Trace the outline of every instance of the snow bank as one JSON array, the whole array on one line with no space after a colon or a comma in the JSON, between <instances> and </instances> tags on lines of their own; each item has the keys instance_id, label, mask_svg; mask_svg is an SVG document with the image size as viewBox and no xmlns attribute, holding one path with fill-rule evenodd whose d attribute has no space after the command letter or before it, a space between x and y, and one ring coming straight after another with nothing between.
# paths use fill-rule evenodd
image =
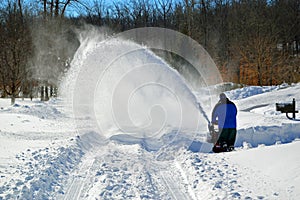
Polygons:
<instances>
[{"instance_id":1,"label":"snow bank","mask_svg":"<svg viewBox=\"0 0 300 200\"><path fill-rule=\"evenodd\" d=\"M61 113L55 106L58 100L56 99L51 99L50 101L46 102L35 100L33 102L27 101L29 100L23 101L19 101L13 105L12 106L8 106L2 109L2 111L10 113L17 113L29 115L37 117L43 119L56 119L62 117L66 114ZM49 106L49 104L53 104L54 106Z\"/></svg>"},{"instance_id":2,"label":"snow bank","mask_svg":"<svg viewBox=\"0 0 300 200\"><path fill-rule=\"evenodd\" d=\"M235 145L238 147L245 145L244 142L251 144L252 147L256 147L262 144L267 145L272 145L280 143L288 143L292 142L296 139L300 138L300 123L297 124L293 123L295 124L284 124L280 126L254 126L250 128L244 129L239 129L238 132L236 141Z\"/></svg>"},{"instance_id":3,"label":"snow bank","mask_svg":"<svg viewBox=\"0 0 300 200\"><path fill-rule=\"evenodd\" d=\"M267 92L270 92L274 90L277 90L283 87L283 86L252 86L248 87L244 87L239 89L228 91L226 93L230 99L235 100L237 100L249 97L260 94Z\"/></svg>"},{"instance_id":4,"label":"snow bank","mask_svg":"<svg viewBox=\"0 0 300 200\"><path fill-rule=\"evenodd\" d=\"M0 147L1 151L0 166L0 199L52 199L55 193L63 192L63 184L68 174L78 164L82 155L82 149L74 137L76 134L75 128L67 114L66 110L62 109L60 100L53 99L48 102L41 102L37 100L31 101L27 99L23 100L17 99L15 105L11 106L4 103L9 101L9 99L1 99L0 122L1 120L0 135L1 140Z\"/></svg>"},{"instance_id":5,"label":"snow bank","mask_svg":"<svg viewBox=\"0 0 300 200\"><path fill-rule=\"evenodd\" d=\"M284 113L276 111L275 103L291 103L294 97L296 100L296 110L299 110L300 100L300 84L295 84L290 86L284 85L274 87L260 87L252 86L242 89L233 90L228 92L229 96L232 97L238 96L237 94L247 93L249 97L240 99L234 101L237 105L239 111L238 114L238 130L236 146L242 146L244 142L251 144L251 146L256 147L260 144L271 145L278 143L286 143L291 142L300 137L300 122L287 119ZM300 118L298 113L295 118ZM261 91L265 91L263 93L259 94Z\"/></svg>"},{"instance_id":6,"label":"snow bank","mask_svg":"<svg viewBox=\"0 0 300 200\"><path fill-rule=\"evenodd\" d=\"M71 141L67 142L67 146L52 146L37 150L32 152L30 149L15 156L20 163L16 167L15 175L19 178L11 179L0 187L1 197L5 199L55 199L54 194L57 193L64 193L63 186L62 186L69 174L79 162L83 154L82 148L79 148L78 143L75 139L71 139Z\"/></svg>"}]
</instances>

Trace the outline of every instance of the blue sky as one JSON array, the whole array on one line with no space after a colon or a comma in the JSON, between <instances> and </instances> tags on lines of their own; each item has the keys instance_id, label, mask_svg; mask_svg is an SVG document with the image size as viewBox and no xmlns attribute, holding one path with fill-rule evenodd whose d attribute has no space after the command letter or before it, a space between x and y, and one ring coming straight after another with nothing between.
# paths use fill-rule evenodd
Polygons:
<instances>
[{"instance_id":1,"label":"blue sky","mask_svg":"<svg viewBox=\"0 0 300 200\"><path fill-rule=\"evenodd\" d=\"M131 0L83 0L79 1L91 8L95 1L98 2L104 2L104 7L114 6L113 5L113 3L124 3L132 1L132 0ZM67 15L76 16L84 13L86 9L85 10L84 6L80 6L80 8L78 8L78 6L74 4L74 5L68 7L67 11L66 12ZM177 2L183 1L181 0L148 0L149 2L150 3L154 4L155 1L160 1L165 2L172 1L172 3ZM143 1L141 0L133 0L134 1ZM76 4L78 4L77 2Z\"/></svg>"}]
</instances>

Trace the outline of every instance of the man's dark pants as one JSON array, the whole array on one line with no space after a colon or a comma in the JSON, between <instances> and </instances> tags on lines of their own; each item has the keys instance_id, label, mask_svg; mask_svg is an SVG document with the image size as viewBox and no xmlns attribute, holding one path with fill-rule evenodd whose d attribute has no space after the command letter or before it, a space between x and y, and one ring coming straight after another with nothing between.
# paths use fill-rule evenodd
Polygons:
<instances>
[{"instance_id":1,"label":"man's dark pants","mask_svg":"<svg viewBox=\"0 0 300 200\"><path fill-rule=\"evenodd\" d=\"M234 146L235 141L236 137L236 132L237 134L236 128L223 128L221 131L218 141L219 144L222 144L226 142L226 143L228 147L233 146Z\"/></svg>"}]
</instances>

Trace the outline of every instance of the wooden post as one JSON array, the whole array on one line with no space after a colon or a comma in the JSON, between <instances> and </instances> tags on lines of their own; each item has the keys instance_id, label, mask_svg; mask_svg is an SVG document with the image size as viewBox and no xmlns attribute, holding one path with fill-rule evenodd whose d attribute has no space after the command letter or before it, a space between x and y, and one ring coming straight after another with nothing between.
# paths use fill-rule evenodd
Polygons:
<instances>
[{"instance_id":1,"label":"wooden post","mask_svg":"<svg viewBox=\"0 0 300 200\"><path fill-rule=\"evenodd\" d=\"M293 104L292 102L293 106L293 118L295 121L296 117L296 109L295 98L293 98Z\"/></svg>"}]
</instances>

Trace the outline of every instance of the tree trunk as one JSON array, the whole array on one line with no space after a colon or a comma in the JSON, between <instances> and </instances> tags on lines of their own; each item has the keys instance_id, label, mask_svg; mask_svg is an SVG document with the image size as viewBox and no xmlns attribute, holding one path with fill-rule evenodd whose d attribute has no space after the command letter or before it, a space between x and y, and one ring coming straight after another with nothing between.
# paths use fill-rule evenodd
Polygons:
<instances>
[{"instance_id":1,"label":"tree trunk","mask_svg":"<svg viewBox=\"0 0 300 200\"><path fill-rule=\"evenodd\" d=\"M13 94L11 97L11 105L14 105L15 103L15 96Z\"/></svg>"},{"instance_id":2,"label":"tree trunk","mask_svg":"<svg viewBox=\"0 0 300 200\"><path fill-rule=\"evenodd\" d=\"M56 0L55 5L55 17L58 17L59 13L59 0Z\"/></svg>"},{"instance_id":3,"label":"tree trunk","mask_svg":"<svg viewBox=\"0 0 300 200\"><path fill-rule=\"evenodd\" d=\"M41 101L45 101L45 97L44 86L41 86L40 91L41 95L40 93L41 96L40 97Z\"/></svg>"},{"instance_id":4,"label":"tree trunk","mask_svg":"<svg viewBox=\"0 0 300 200\"><path fill-rule=\"evenodd\" d=\"M48 101L49 99L49 95L48 86L45 86L45 101Z\"/></svg>"},{"instance_id":5,"label":"tree trunk","mask_svg":"<svg viewBox=\"0 0 300 200\"><path fill-rule=\"evenodd\" d=\"M63 17L64 14L66 9L69 4L71 0L68 0L65 4L63 8L61 13L61 17Z\"/></svg>"},{"instance_id":6,"label":"tree trunk","mask_svg":"<svg viewBox=\"0 0 300 200\"><path fill-rule=\"evenodd\" d=\"M46 20L47 16L47 0L44 0L43 3L43 7L44 11L43 15L44 13L44 20Z\"/></svg>"},{"instance_id":7,"label":"tree trunk","mask_svg":"<svg viewBox=\"0 0 300 200\"><path fill-rule=\"evenodd\" d=\"M23 12L22 7L21 0L18 0L19 13L20 13L21 18L23 18Z\"/></svg>"}]
</instances>

